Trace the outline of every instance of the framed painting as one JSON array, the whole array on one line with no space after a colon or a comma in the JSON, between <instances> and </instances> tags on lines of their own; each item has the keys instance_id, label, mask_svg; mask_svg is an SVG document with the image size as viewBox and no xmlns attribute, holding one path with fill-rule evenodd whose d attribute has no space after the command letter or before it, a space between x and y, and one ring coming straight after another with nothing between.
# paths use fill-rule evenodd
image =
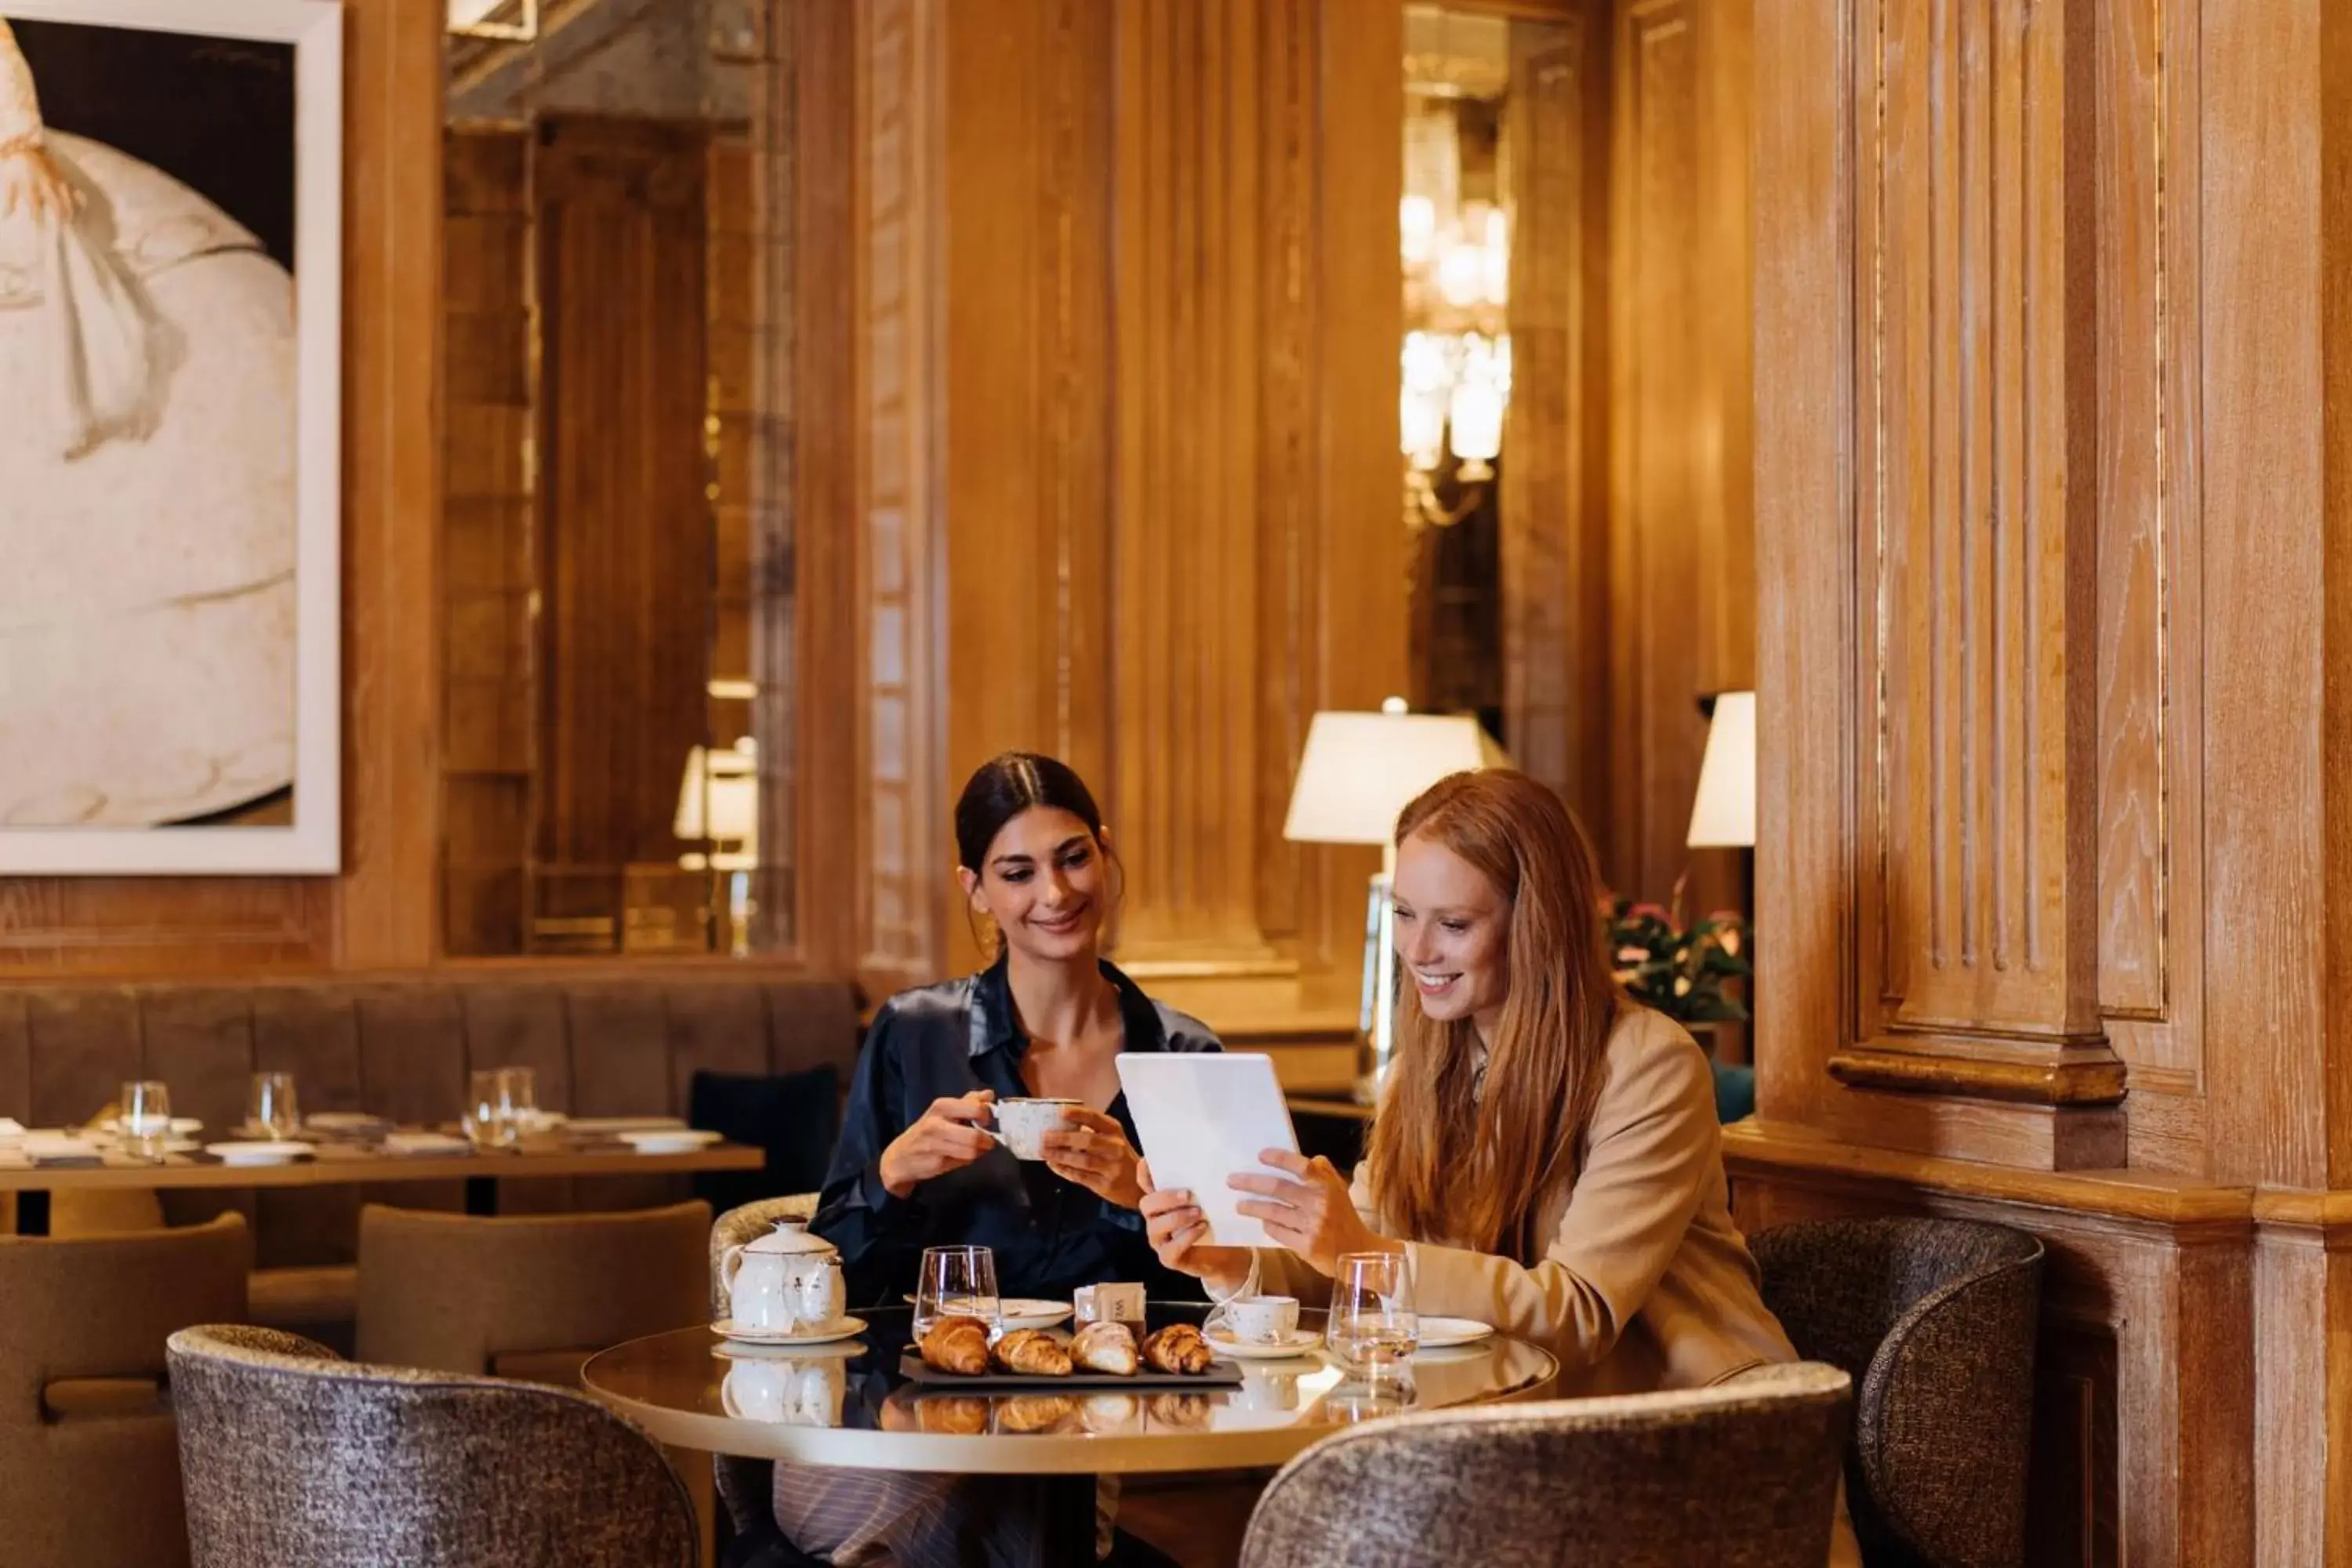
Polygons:
<instances>
[{"instance_id":1,"label":"framed painting","mask_svg":"<svg viewBox=\"0 0 2352 1568\"><path fill-rule=\"evenodd\" d=\"M340 868L340 500L341 12L328 0L0 0L0 874L332 873Z\"/></svg>"}]
</instances>

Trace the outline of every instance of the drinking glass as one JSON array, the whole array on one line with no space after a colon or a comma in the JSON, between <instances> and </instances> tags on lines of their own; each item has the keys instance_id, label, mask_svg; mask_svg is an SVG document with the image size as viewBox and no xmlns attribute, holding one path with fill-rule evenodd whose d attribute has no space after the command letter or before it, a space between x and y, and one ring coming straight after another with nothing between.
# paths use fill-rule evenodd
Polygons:
<instances>
[{"instance_id":1,"label":"drinking glass","mask_svg":"<svg viewBox=\"0 0 2352 1568\"><path fill-rule=\"evenodd\" d=\"M1417 1349L1417 1317L1414 1310L1408 1257L1403 1251L1342 1255L1337 1261L1326 1339L1331 1352L1350 1373L1373 1375L1405 1363Z\"/></svg>"},{"instance_id":2,"label":"drinking glass","mask_svg":"<svg viewBox=\"0 0 2352 1568\"><path fill-rule=\"evenodd\" d=\"M508 1100L509 1091L505 1074L500 1068L471 1071L462 1121L464 1132L478 1151L511 1148L516 1140L516 1127Z\"/></svg>"},{"instance_id":3,"label":"drinking glass","mask_svg":"<svg viewBox=\"0 0 2352 1568\"><path fill-rule=\"evenodd\" d=\"M992 1341L1000 1330L1001 1311L992 1250L981 1245L927 1247L922 1256L912 1329L918 1341L941 1318L951 1316L974 1317L987 1323Z\"/></svg>"},{"instance_id":4,"label":"drinking glass","mask_svg":"<svg viewBox=\"0 0 2352 1568\"><path fill-rule=\"evenodd\" d=\"M256 1072L251 1079L247 1126L273 1140L290 1140L300 1131L300 1119L293 1075L287 1072Z\"/></svg>"},{"instance_id":5,"label":"drinking glass","mask_svg":"<svg viewBox=\"0 0 2352 1568\"><path fill-rule=\"evenodd\" d=\"M535 1070L529 1068L509 1067L499 1069L502 1081L502 1101L509 1121L518 1138L539 1130L539 1112L536 1092Z\"/></svg>"},{"instance_id":6,"label":"drinking glass","mask_svg":"<svg viewBox=\"0 0 2352 1568\"><path fill-rule=\"evenodd\" d=\"M171 1130L171 1113L168 1089L162 1081L146 1080L123 1083L121 1093L120 1134L126 1151L135 1158L161 1162L166 1153Z\"/></svg>"}]
</instances>

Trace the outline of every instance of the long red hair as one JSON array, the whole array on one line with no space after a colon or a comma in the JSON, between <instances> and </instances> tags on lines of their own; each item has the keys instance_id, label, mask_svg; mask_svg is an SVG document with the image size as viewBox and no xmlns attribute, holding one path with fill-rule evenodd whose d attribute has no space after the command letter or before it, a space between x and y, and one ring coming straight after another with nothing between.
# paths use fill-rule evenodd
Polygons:
<instances>
[{"instance_id":1,"label":"long red hair","mask_svg":"<svg viewBox=\"0 0 2352 1568\"><path fill-rule=\"evenodd\" d=\"M1373 1197L1384 1224L1404 1238L1441 1240L1532 1263L1543 1249L1535 1231L1542 1196L1572 1173L1575 1152L1599 1091L1605 1049L1622 1002L1606 960L1597 866L1584 831L1550 787L1513 770L1451 774L1412 802L1398 818L1397 843L1417 837L1448 849L1485 875L1507 903L1507 992L1487 1053L1483 1093L1476 1086L1479 1039L1471 1019L1434 1022L1423 1014L1413 987L1404 986L1397 1021L1398 1053L1368 1143Z\"/></svg>"}]
</instances>

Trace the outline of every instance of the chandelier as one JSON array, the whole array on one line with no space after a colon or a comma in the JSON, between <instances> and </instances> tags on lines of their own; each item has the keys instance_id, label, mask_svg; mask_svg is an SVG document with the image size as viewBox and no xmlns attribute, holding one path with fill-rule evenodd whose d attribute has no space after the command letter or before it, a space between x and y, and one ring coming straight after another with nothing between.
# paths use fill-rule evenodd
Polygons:
<instances>
[{"instance_id":1,"label":"chandelier","mask_svg":"<svg viewBox=\"0 0 2352 1568\"><path fill-rule=\"evenodd\" d=\"M1409 489L1419 517L1436 526L1450 526L1475 511L1494 475L1511 386L1511 359L1507 314L1510 262L1507 217L1496 205L1475 200L1454 205L1424 194L1407 194L1400 204L1400 237L1408 326L1402 351L1400 429ZM1453 506L1441 502L1435 482L1449 453L1456 464L1454 478L1465 493Z\"/></svg>"}]
</instances>

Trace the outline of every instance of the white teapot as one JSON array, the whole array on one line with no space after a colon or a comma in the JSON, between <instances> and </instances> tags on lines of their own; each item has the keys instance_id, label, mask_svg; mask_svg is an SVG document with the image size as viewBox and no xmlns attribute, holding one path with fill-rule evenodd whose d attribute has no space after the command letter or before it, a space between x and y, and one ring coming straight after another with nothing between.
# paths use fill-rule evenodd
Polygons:
<instances>
[{"instance_id":1,"label":"white teapot","mask_svg":"<svg viewBox=\"0 0 2352 1568\"><path fill-rule=\"evenodd\" d=\"M814 1427L839 1426L846 1393L846 1361L836 1356L819 1359L732 1360L721 1386L722 1407L734 1419Z\"/></svg>"},{"instance_id":2,"label":"white teapot","mask_svg":"<svg viewBox=\"0 0 2352 1568\"><path fill-rule=\"evenodd\" d=\"M721 1256L720 1278L728 1292L734 1327L774 1335L811 1332L832 1323L845 1313L845 1294L839 1256L833 1245L797 1224L786 1223L770 1234L726 1249Z\"/></svg>"}]
</instances>

